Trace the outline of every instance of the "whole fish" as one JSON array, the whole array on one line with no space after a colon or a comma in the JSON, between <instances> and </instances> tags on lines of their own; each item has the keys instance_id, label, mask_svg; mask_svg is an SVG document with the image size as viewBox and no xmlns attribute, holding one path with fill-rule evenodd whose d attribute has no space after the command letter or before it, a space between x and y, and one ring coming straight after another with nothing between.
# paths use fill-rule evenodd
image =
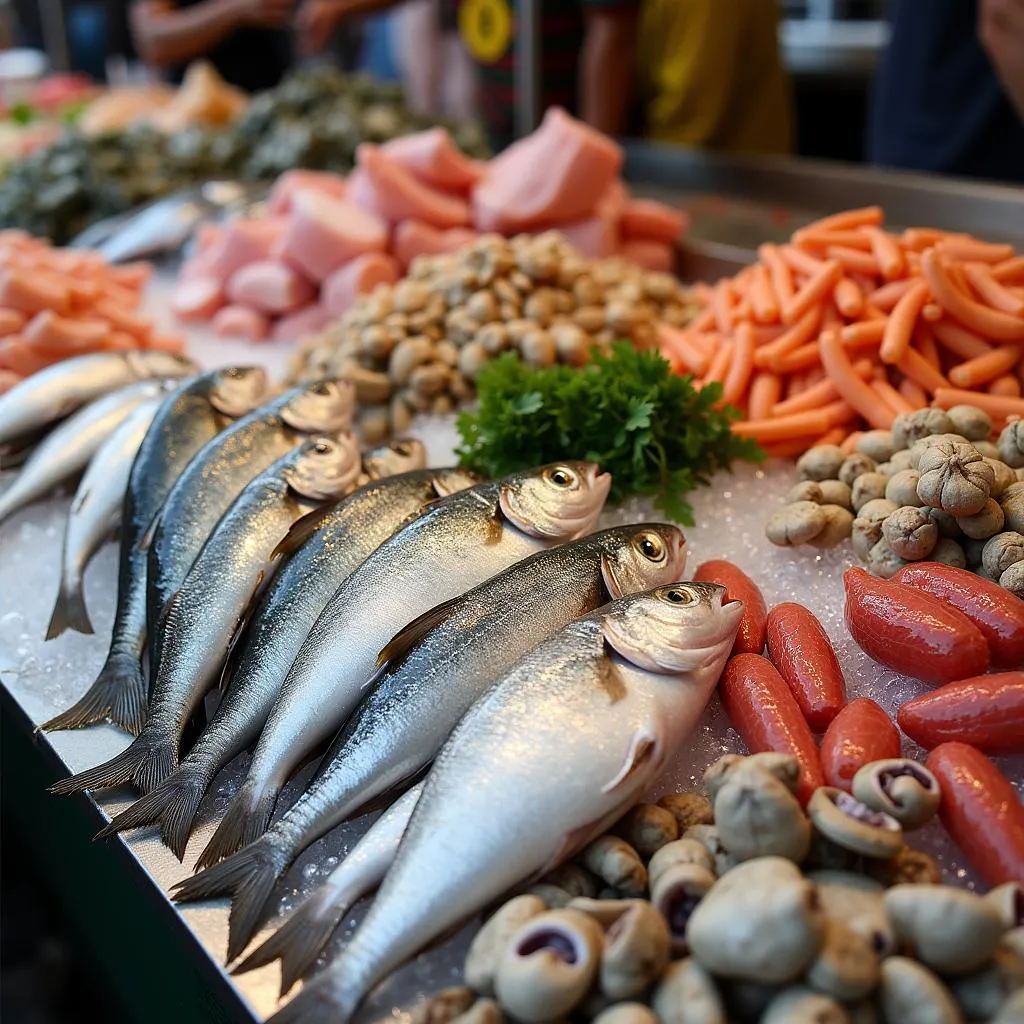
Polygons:
<instances>
[{"instance_id":1,"label":"whole fish","mask_svg":"<svg viewBox=\"0 0 1024 1024\"><path fill-rule=\"evenodd\" d=\"M423 947L506 892L558 865L603 831L646 791L695 727L731 650L743 608L740 602L724 602L725 588L712 584L680 583L616 601L574 622L537 647L490 690L465 717L436 760L379 894L349 946L334 964L302 989L299 995L272 1018L273 1024L345 1024L373 986Z\"/></svg>"},{"instance_id":2,"label":"whole fish","mask_svg":"<svg viewBox=\"0 0 1024 1024\"><path fill-rule=\"evenodd\" d=\"M254 477L313 433L333 434L350 426L354 405L354 388L346 381L324 380L291 388L239 420L205 444L182 473L164 502L150 545L147 572L147 625L149 637L150 679L156 678L162 648L161 617L168 602L180 587L206 539L226 509Z\"/></svg>"},{"instance_id":3,"label":"whole fish","mask_svg":"<svg viewBox=\"0 0 1024 1024\"><path fill-rule=\"evenodd\" d=\"M148 550L155 519L169 492L194 455L232 420L250 411L263 400L267 385L266 373L258 367L228 367L204 373L187 381L164 399L133 463L124 500L120 538L117 603L110 646L104 666L87 692L71 707L43 726L47 730L78 728L108 717L135 735L141 729L146 709L147 689L141 663L146 637L146 583Z\"/></svg>"},{"instance_id":4,"label":"whole fish","mask_svg":"<svg viewBox=\"0 0 1024 1024\"><path fill-rule=\"evenodd\" d=\"M83 470L109 435L143 402L166 392L170 385L167 381L146 380L134 383L99 398L76 412L52 431L38 446L6 490L0 496L0 523L25 506L43 497L59 485Z\"/></svg>"},{"instance_id":5,"label":"whole fish","mask_svg":"<svg viewBox=\"0 0 1024 1024\"><path fill-rule=\"evenodd\" d=\"M196 365L184 357L160 351L153 350L89 354L62 361L27 377L0 398L0 455L3 446L35 432L107 393L148 378L183 378L195 372Z\"/></svg>"},{"instance_id":6,"label":"whole fish","mask_svg":"<svg viewBox=\"0 0 1024 1024\"><path fill-rule=\"evenodd\" d=\"M533 469L462 491L442 499L382 544L335 593L309 633L272 708L243 783L198 863L208 867L258 837L266 828L280 790L299 763L342 724L358 702L376 668L378 654L390 639L417 616L461 593L538 550L585 535L594 527L612 483L593 463L567 463Z\"/></svg>"},{"instance_id":7,"label":"whole fish","mask_svg":"<svg viewBox=\"0 0 1024 1024\"><path fill-rule=\"evenodd\" d=\"M81 480L71 504L63 544L59 591L46 635L46 639L53 639L69 628L87 634L94 633L82 591L84 574L88 564L118 522L133 461L161 403L161 398L154 397L141 403L98 449Z\"/></svg>"},{"instance_id":8,"label":"whole fish","mask_svg":"<svg viewBox=\"0 0 1024 1024\"><path fill-rule=\"evenodd\" d=\"M384 812L326 879L264 943L231 972L237 974L262 967L281 957L281 995L286 994L297 981L307 973L347 912L359 899L377 887L393 862L402 838L424 785L422 781L410 789Z\"/></svg>"},{"instance_id":9,"label":"whole fish","mask_svg":"<svg viewBox=\"0 0 1024 1024\"><path fill-rule=\"evenodd\" d=\"M477 482L463 470L413 471L366 485L336 506L275 576L250 624L229 685L209 725L177 769L150 792L113 819L100 835L161 821L165 843L182 859L200 801L219 770L256 740L284 680L308 632L334 592L364 559L426 502ZM300 531L306 524L299 522L293 532ZM423 454L422 445L416 443L417 454Z\"/></svg>"},{"instance_id":10,"label":"whole fish","mask_svg":"<svg viewBox=\"0 0 1024 1024\"><path fill-rule=\"evenodd\" d=\"M317 436L287 452L251 481L220 519L168 608L159 673L153 683L149 717L140 733L126 750L106 763L57 783L52 791L64 793L103 788L131 781L148 791L176 768L181 734L206 692L217 682L231 647L260 588L276 568L277 548L294 522L326 499L339 496L352 487L361 470L357 441L350 433L334 439Z\"/></svg>"},{"instance_id":11,"label":"whole fish","mask_svg":"<svg viewBox=\"0 0 1024 1024\"><path fill-rule=\"evenodd\" d=\"M536 553L414 621L387 645L381 656L390 659L374 679L374 684L330 748L316 777L304 795L254 843L187 882L188 888L220 893L230 879L233 896L229 950L243 949L261 923L263 904L283 872L308 845L371 802L406 784L428 765L463 715L493 682L546 637L607 601L681 579L686 565L682 532L673 525L644 524L613 528L566 545Z\"/></svg>"}]
</instances>

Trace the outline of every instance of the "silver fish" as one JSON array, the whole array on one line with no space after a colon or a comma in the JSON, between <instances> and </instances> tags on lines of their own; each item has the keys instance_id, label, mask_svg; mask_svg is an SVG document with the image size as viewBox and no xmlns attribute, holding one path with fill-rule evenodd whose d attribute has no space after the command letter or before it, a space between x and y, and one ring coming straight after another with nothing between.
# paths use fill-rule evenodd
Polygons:
<instances>
[{"instance_id":1,"label":"silver fish","mask_svg":"<svg viewBox=\"0 0 1024 1024\"><path fill-rule=\"evenodd\" d=\"M378 896L353 939L337 961L272 1018L273 1024L346 1023L371 988L425 945L506 892L551 869L602 832L647 790L695 727L730 652L742 612L742 603L724 602L725 588L712 584L682 583L618 600L566 627L527 656L474 706L439 754Z\"/></svg>"},{"instance_id":2,"label":"silver fish","mask_svg":"<svg viewBox=\"0 0 1024 1024\"><path fill-rule=\"evenodd\" d=\"M315 437L287 452L251 481L218 522L168 608L159 673L153 683L149 717L131 746L110 761L55 784L53 792L68 793L109 787L131 781L148 791L176 768L182 731L207 691L217 682L230 649L259 590L276 568L277 548L294 522L321 502L347 492L358 477L361 468L357 442L351 433L334 439Z\"/></svg>"},{"instance_id":3,"label":"silver fish","mask_svg":"<svg viewBox=\"0 0 1024 1024\"><path fill-rule=\"evenodd\" d=\"M244 782L199 861L199 866L211 865L257 838L266 828L280 790L302 759L341 725L357 704L375 670L378 653L396 633L418 616L542 548L583 536L594 527L610 488L611 478L592 463L566 463L530 470L472 488L443 499L381 545L336 592L309 633L272 708ZM183 898L204 892L201 883L184 891Z\"/></svg>"},{"instance_id":4,"label":"silver fish","mask_svg":"<svg viewBox=\"0 0 1024 1024\"><path fill-rule=\"evenodd\" d=\"M43 497L59 485L83 470L109 435L143 402L166 392L171 384L153 380L134 383L99 398L75 413L52 431L36 449L6 490L0 496L0 523L25 506Z\"/></svg>"},{"instance_id":5,"label":"silver fish","mask_svg":"<svg viewBox=\"0 0 1024 1024\"><path fill-rule=\"evenodd\" d=\"M545 638L606 601L680 579L686 566L683 533L673 525L646 524L613 528L572 543L536 553L414 621L380 653L389 660L377 674L370 689L325 756L317 777L298 801L255 842L191 881L209 891L230 878L233 896L228 951L243 948L261 922L263 902L285 870L309 844L377 799L406 784L428 765L463 715L494 681Z\"/></svg>"},{"instance_id":6,"label":"silver fish","mask_svg":"<svg viewBox=\"0 0 1024 1024\"><path fill-rule=\"evenodd\" d=\"M361 898L378 886L393 862L402 838L424 785L422 781L408 790L383 813L328 877L272 936L231 972L237 974L262 967L281 957L281 995L286 994L296 982L306 974L348 910Z\"/></svg>"},{"instance_id":7,"label":"silver fish","mask_svg":"<svg viewBox=\"0 0 1024 1024\"><path fill-rule=\"evenodd\" d=\"M78 728L108 717L135 735L141 729L147 702L147 689L141 663L146 636L146 582L148 550L155 518L177 479L195 454L230 421L250 411L263 400L268 382L264 370L254 367L228 367L204 373L182 384L164 400L132 466L122 513L116 610L109 652L99 675L81 699L42 727L48 730Z\"/></svg>"},{"instance_id":8,"label":"silver fish","mask_svg":"<svg viewBox=\"0 0 1024 1024\"><path fill-rule=\"evenodd\" d=\"M47 639L55 638L69 628L88 634L94 633L81 588L86 567L118 522L133 461L161 403L160 398L154 397L141 403L98 449L82 478L71 504L64 538L58 595L46 635Z\"/></svg>"},{"instance_id":9,"label":"silver fish","mask_svg":"<svg viewBox=\"0 0 1024 1024\"><path fill-rule=\"evenodd\" d=\"M319 433L333 434L350 426L354 405L354 388L346 381L323 380L290 389L244 417L210 440L193 458L168 495L157 522L150 547L147 569L147 625L149 637L150 678L156 679L162 647L161 617L169 599L177 592L201 548L223 513L254 477L305 439L304 434Z\"/></svg>"},{"instance_id":10,"label":"silver fish","mask_svg":"<svg viewBox=\"0 0 1024 1024\"><path fill-rule=\"evenodd\" d=\"M0 455L3 446L35 432L60 419L89 402L138 381L151 378L183 378L195 372L196 366L192 361L177 355L153 350L90 354L62 361L27 377L0 398Z\"/></svg>"}]
</instances>

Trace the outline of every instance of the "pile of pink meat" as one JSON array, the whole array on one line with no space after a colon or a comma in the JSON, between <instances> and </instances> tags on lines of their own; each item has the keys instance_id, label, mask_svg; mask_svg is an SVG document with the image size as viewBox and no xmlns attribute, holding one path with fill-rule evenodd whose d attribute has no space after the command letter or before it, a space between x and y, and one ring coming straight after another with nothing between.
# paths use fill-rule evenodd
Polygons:
<instances>
[{"instance_id":1,"label":"pile of pink meat","mask_svg":"<svg viewBox=\"0 0 1024 1024\"><path fill-rule=\"evenodd\" d=\"M357 167L347 179L327 173L295 170L277 180L263 217L237 220L224 227L207 226L200 235L195 254L184 264L173 300L174 313L183 321L210 322L215 334L260 339L290 340L318 331L379 284L397 281L417 256L454 252L484 232L512 235L558 229L585 258L620 256L651 270L671 270L674 246L684 229L684 215L659 203L631 197L621 178L622 150L611 140L556 108L550 109L538 129L486 164L463 156L444 129L440 128L357 149Z\"/></svg>"}]
</instances>

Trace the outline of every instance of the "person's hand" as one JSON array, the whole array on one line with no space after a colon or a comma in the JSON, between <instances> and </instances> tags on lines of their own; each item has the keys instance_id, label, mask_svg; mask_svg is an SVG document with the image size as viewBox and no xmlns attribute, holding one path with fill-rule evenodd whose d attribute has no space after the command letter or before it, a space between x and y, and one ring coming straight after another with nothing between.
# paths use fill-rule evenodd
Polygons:
<instances>
[{"instance_id":1,"label":"person's hand","mask_svg":"<svg viewBox=\"0 0 1024 1024\"><path fill-rule=\"evenodd\" d=\"M1024 120L1024 0L980 0L978 32L981 43L987 52L1007 93L1020 115Z\"/></svg>"},{"instance_id":2,"label":"person's hand","mask_svg":"<svg viewBox=\"0 0 1024 1024\"><path fill-rule=\"evenodd\" d=\"M295 0L239 0L239 11L240 19L243 23L256 26L270 28L280 28L286 26L291 18L295 4Z\"/></svg>"}]
</instances>

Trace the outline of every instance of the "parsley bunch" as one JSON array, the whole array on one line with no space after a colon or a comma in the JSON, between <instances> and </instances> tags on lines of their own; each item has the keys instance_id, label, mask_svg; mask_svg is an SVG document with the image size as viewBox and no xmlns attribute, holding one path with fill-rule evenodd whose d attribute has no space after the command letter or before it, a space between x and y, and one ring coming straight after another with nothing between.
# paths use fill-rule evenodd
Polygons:
<instances>
[{"instance_id":1,"label":"parsley bunch","mask_svg":"<svg viewBox=\"0 0 1024 1024\"><path fill-rule=\"evenodd\" d=\"M626 342L615 344L611 356L597 356L583 369L559 365L539 369L528 367L511 352L485 365L476 381L479 406L458 416L462 444L458 451L461 464L497 478L522 468L571 458L593 460L613 475L612 500L619 501L631 495L654 496L654 505L671 518L693 526L693 510L685 496L735 459L758 461L765 457L754 441L733 436L729 423L740 415L733 408L715 409L722 396L719 383L695 390L689 377L673 375L667 361L654 351L638 351Z\"/></svg>"}]
</instances>

